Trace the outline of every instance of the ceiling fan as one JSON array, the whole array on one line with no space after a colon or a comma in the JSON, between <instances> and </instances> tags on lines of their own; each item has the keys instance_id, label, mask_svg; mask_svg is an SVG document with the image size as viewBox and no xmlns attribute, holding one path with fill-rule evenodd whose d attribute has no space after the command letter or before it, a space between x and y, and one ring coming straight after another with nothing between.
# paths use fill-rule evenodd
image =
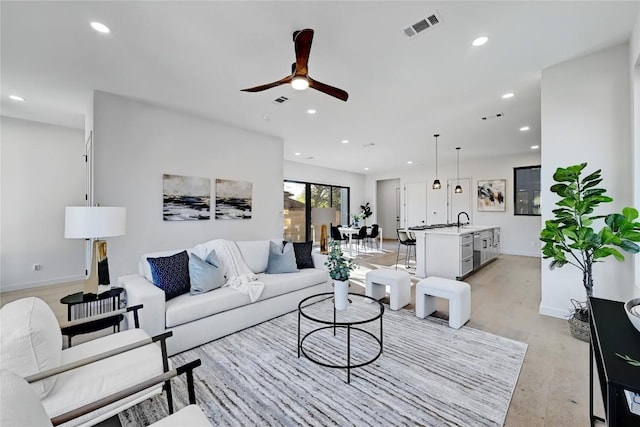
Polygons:
<instances>
[{"instance_id":1,"label":"ceiling fan","mask_svg":"<svg viewBox=\"0 0 640 427\"><path fill-rule=\"evenodd\" d=\"M285 84L290 84L295 90L303 90L310 87L329 95L337 98L343 101L347 101L348 97L348 93L343 90L320 82L312 79L308 75L308 61L314 32L311 28L293 32L293 39L295 46L296 62L292 64L292 74L274 82L241 90L248 92L257 92L265 90Z\"/></svg>"}]
</instances>

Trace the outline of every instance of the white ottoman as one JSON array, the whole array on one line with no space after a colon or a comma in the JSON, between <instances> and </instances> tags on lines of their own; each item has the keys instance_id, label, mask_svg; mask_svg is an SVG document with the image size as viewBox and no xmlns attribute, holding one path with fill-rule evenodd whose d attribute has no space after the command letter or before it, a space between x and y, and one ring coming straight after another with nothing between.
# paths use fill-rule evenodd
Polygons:
<instances>
[{"instance_id":1,"label":"white ottoman","mask_svg":"<svg viewBox=\"0 0 640 427\"><path fill-rule=\"evenodd\" d=\"M436 297L445 298L449 300L449 327L458 329L466 323L470 318L470 303L471 301L469 284L459 281L432 276L418 282L416 286L416 317L424 318L436 311Z\"/></svg>"},{"instance_id":2,"label":"white ottoman","mask_svg":"<svg viewBox=\"0 0 640 427\"><path fill-rule=\"evenodd\" d=\"M385 297L386 293L386 286L390 286L390 310L398 310L411 302L411 289L410 277L408 272L385 269L376 269L366 273L366 284L365 295L379 300Z\"/></svg>"}]
</instances>

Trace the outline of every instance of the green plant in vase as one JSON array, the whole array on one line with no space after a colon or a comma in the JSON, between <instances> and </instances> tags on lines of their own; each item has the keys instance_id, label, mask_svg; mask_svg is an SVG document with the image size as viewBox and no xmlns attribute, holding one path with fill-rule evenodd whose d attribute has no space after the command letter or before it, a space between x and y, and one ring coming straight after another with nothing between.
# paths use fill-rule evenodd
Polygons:
<instances>
[{"instance_id":1,"label":"green plant in vase","mask_svg":"<svg viewBox=\"0 0 640 427\"><path fill-rule=\"evenodd\" d=\"M348 289L349 285L348 280L351 272L359 267L352 259L345 258L341 248L341 242L333 239L329 244L329 253L325 264L328 268L330 277L334 280L334 302L336 310L343 310L347 308L348 304Z\"/></svg>"},{"instance_id":2,"label":"green plant in vase","mask_svg":"<svg viewBox=\"0 0 640 427\"><path fill-rule=\"evenodd\" d=\"M588 298L593 294L593 264L601 261L612 255L617 261L624 261L622 251L633 254L640 252L640 247L635 243L640 241L640 223L636 221L638 217L638 210L626 206L621 213L612 213L604 216L594 213L601 203L612 202L612 198L605 195L606 189L596 187L602 181L600 168L583 178L582 173L588 163L583 163L565 168L558 168L552 177L556 183L549 189L562 198L555 204L560 207L553 210L554 218L545 222L545 228L541 231L540 238L544 243L542 250L543 258L551 260L550 269L571 265L581 270L583 285ZM588 321L588 311L585 304L574 304L572 318ZM604 224L598 231L594 229L602 219Z\"/></svg>"}]
</instances>

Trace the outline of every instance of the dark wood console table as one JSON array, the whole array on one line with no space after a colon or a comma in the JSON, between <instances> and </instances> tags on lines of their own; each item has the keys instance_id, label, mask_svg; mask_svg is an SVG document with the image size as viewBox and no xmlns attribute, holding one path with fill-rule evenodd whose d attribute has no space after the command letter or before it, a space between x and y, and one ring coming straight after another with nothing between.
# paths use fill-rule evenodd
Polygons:
<instances>
[{"instance_id":1,"label":"dark wood console table","mask_svg":"<svg viewBox=\"0 0 640 427\"><path fill-rule=\"evenodd\" d=\"M590 327L591 334L590 355L590 378L589 393L590 423L593 427L596 420L605 421L609 427L620 426L640 426L640 417L630 412L624 390L640 393L640 367L631 366L614 354L628 355L636 360L640 360L640 332L635 329L626 316L623 303L592 297L588 299L591 316ZM593 415L593 391L594 359L597 369L597 373L603 398L606 420Z\"/></svg>"}]
</instances>

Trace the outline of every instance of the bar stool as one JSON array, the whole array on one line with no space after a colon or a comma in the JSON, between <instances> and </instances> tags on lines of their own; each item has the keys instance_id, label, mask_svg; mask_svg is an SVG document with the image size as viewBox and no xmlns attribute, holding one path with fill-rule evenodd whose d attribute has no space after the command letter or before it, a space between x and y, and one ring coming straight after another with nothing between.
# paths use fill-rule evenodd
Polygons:
<instances>
[{"instance_id":1,"label":"bar stool","mask_svg":"<svg viewBox=\"0 0 640 427\"><path fill-rule=\"evenodd\" d=\"M416 256L415 252L416 242L415 240L411 238L407 232L401 229L397 229L397 233L399 244L397 254L396 267L396 271L398 265L401 246L405 246L405 267L409 269L410 263L411 253L411 249L413 246L413 253L414 261L416 260Z\"/></svg>"}]
</instances>

